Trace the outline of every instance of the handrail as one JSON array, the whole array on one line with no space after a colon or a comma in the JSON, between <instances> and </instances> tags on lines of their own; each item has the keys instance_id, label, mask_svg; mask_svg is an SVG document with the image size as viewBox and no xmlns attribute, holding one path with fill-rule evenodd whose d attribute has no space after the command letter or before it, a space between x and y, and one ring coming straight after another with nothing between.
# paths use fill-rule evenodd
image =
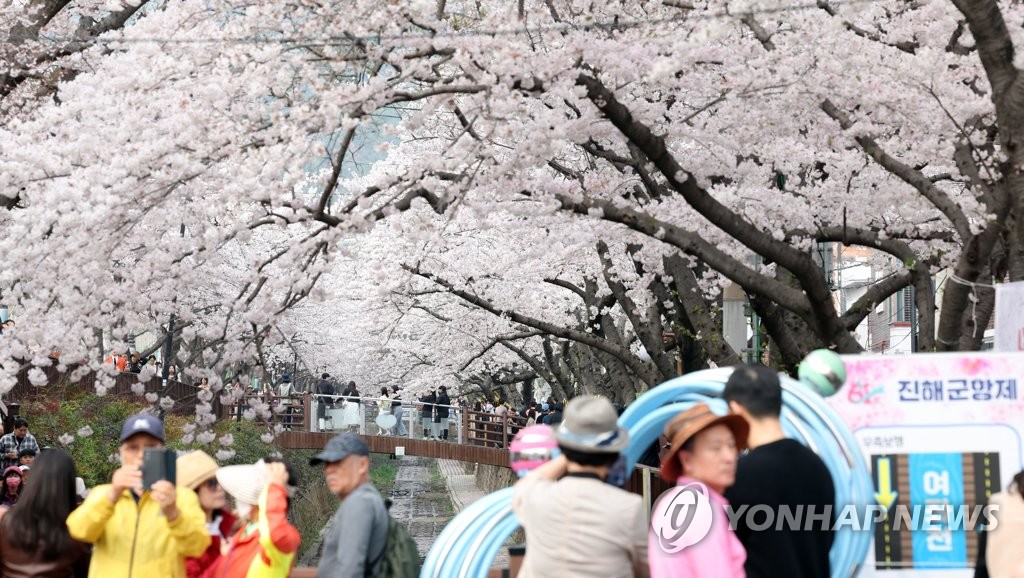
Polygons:
<instances>
[{"instance_id":1,"label":"handrail","mask_svg":"<svg viewBox=\"0 0 1024 578\"><path fill-rule=\"evenodd\" d=\"M389 402L399 401L403 410L401 431L407 429L400 437L417 438L416 432L428 428L428 424L420 424L422 419L445 420L432 422L434 437L439 430L455 431L456 442L506 449L517 431L526 425L528 419L510 410L502 414L473 410L461 405L431 403L418 400L411 401L398 398L387 398ZM274 411L275 419L294 427L300 423L304 431L319 431L329 422L333 431L340 425L335 421L328 420L327 409L322 414L313 404L325 403L325 407L336 406L347 407L348 403L356 402L358 414L349 414L343 427L358 427L359 434L367 434L367 426L374 426L373 413L367 413L368 408L390 412L396 407L378 397L294 392L283 396L267 390L228 390L221 390L220 395L228 394L237 396L234 403L221 404L220 417L241 415L252 399L258 399L273 405L281 400L292 401L302 400L301 405L292 403L286 406L288 410ZM448 416L436 416L436 408L448 408ZM431 417L422 415L424 406L432 407Z\"/></svg>"},{"instance_id":2,"label":"handrail","mask_svg":"<svg viewBox=\"0 0 1024 578\"><path fill-rule=\"evenodd\" d=\"M381 400L380 396L370 397L372 396L348 396L341 394L315 394L311 393L310 396L314 398L327 398L335 401L339 400L346 401L355 400L371 402L379 404ZM457 410L467 410L467 406L441 404L426 402L419 400L410 401L399 398L388 398L391 403L397 401L401 403L403 407L429 405L433 407L445 407Z\"/></svg>"},{"instance_id":3,"label":"handrail","mask_svg":"<svg viewBox=\"0 0 1024 578\"><path fill-rule=\"evenodd\" d=\"M515 432L510 431L514 428L519 429L525 426L528 419L509 411L502 414L467 410L465 419L466 437L470 444L507 448Z\"/></svg>"}]
</instances>

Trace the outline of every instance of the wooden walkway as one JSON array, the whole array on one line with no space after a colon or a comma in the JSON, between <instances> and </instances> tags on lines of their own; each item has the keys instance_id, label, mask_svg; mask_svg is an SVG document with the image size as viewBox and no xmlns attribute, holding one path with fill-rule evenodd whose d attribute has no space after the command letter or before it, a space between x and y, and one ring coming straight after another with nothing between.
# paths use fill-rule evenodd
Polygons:
<instances>
[{"instance_id":1,"label":"wooden walkway","mask_svg":"<svg viewBox=\"0 0 1024 578\"><path fill-rule=\"evenodd\" d=\"M396 454L396 451L402 451L405 455L454 460L488 465L509 467L509 453L507 449L483 447L475 445L417 439L402 437L363 435L362 437L367 443L372 453ZM337 432L296 432L282 432L279 438L280 447L290 449L314 449L323 448L329 439L335 436Z\"/></svg>"}]
</instances>

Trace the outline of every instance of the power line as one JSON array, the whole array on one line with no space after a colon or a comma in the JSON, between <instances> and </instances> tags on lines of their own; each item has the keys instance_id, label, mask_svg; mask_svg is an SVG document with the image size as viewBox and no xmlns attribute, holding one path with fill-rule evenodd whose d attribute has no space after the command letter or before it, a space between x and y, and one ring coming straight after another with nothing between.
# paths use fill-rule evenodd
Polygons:
<instances>
[{"instance_id":1,"label":"power line","mask_svg":"<svg viewBox=\"0 0 1024 578\"><path fill-rule=\"evenodd\" d=\"M700 13L694 12L667 18L626 20L617 19L579 23L559 23L532 27L436 32L404 32L396 34L382 34L327 36L314 37L266 36L216 38L179 38L137 37L108 39L59 36L45 36L37 38L25 35L9 35L4 42L10 43L28 41L35 41L55 43L76 43L102 45L154 43L186 45L209 44L282 45L329 46L361 42L372 43L412 39L430 40L441 38L486 37L514 36L523 34L601 30L616 31L698 20L711 20L744 17L750 15L768 15L853 5L873 3L877 0L835 0L827 4L820 2L788 5L733 13L727 10Z\"/></svg>"}]
</instances>

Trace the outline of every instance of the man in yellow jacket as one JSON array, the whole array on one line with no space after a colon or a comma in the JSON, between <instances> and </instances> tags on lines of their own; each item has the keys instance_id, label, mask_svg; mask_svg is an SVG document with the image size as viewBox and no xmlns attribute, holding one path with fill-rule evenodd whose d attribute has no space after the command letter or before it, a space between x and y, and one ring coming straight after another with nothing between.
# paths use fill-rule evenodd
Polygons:
<instances>
[{"instance_id":1,"label":"man in yellow jacket","mask_svg":"<svg viewBox=\"0 0 1024 578\"><path fill-rule=\"evenodd\" d=\"M199 505L197 495L188 488L177 488L169 481L156 481L148 491L143 489L141 465L146 448L162 448L164 444L163 424L156 418L145 413L128 418L122 429L119 450L122 466L113 473L111 484L99 486L92 490L83 504L71 513L67 520L68 529L73 538L94 545L88 578L185 578L184 558L202 555L211 541L205 527L205 516Z\"/></svg>"}]
</instances>

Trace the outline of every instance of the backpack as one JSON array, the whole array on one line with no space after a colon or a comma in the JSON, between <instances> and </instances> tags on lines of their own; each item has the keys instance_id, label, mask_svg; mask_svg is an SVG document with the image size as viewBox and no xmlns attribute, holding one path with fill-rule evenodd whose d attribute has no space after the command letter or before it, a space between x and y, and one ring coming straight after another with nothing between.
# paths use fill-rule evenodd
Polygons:
<instances>
[{"instance_id":1,"label":"backpack","mask_svg":"<svg viewBox=\"0 0 1024 578\"><path fill-rule=\"evenodd\" d=\"M388 524L385 547L377 561L370 568L376 568L376 572L372 574L373 578L417 578L420 571L420 560L416 543L407 528L388 513ZM389 510L390 504L389 500L384 503Z\"/></svg>"}]
</instances>

